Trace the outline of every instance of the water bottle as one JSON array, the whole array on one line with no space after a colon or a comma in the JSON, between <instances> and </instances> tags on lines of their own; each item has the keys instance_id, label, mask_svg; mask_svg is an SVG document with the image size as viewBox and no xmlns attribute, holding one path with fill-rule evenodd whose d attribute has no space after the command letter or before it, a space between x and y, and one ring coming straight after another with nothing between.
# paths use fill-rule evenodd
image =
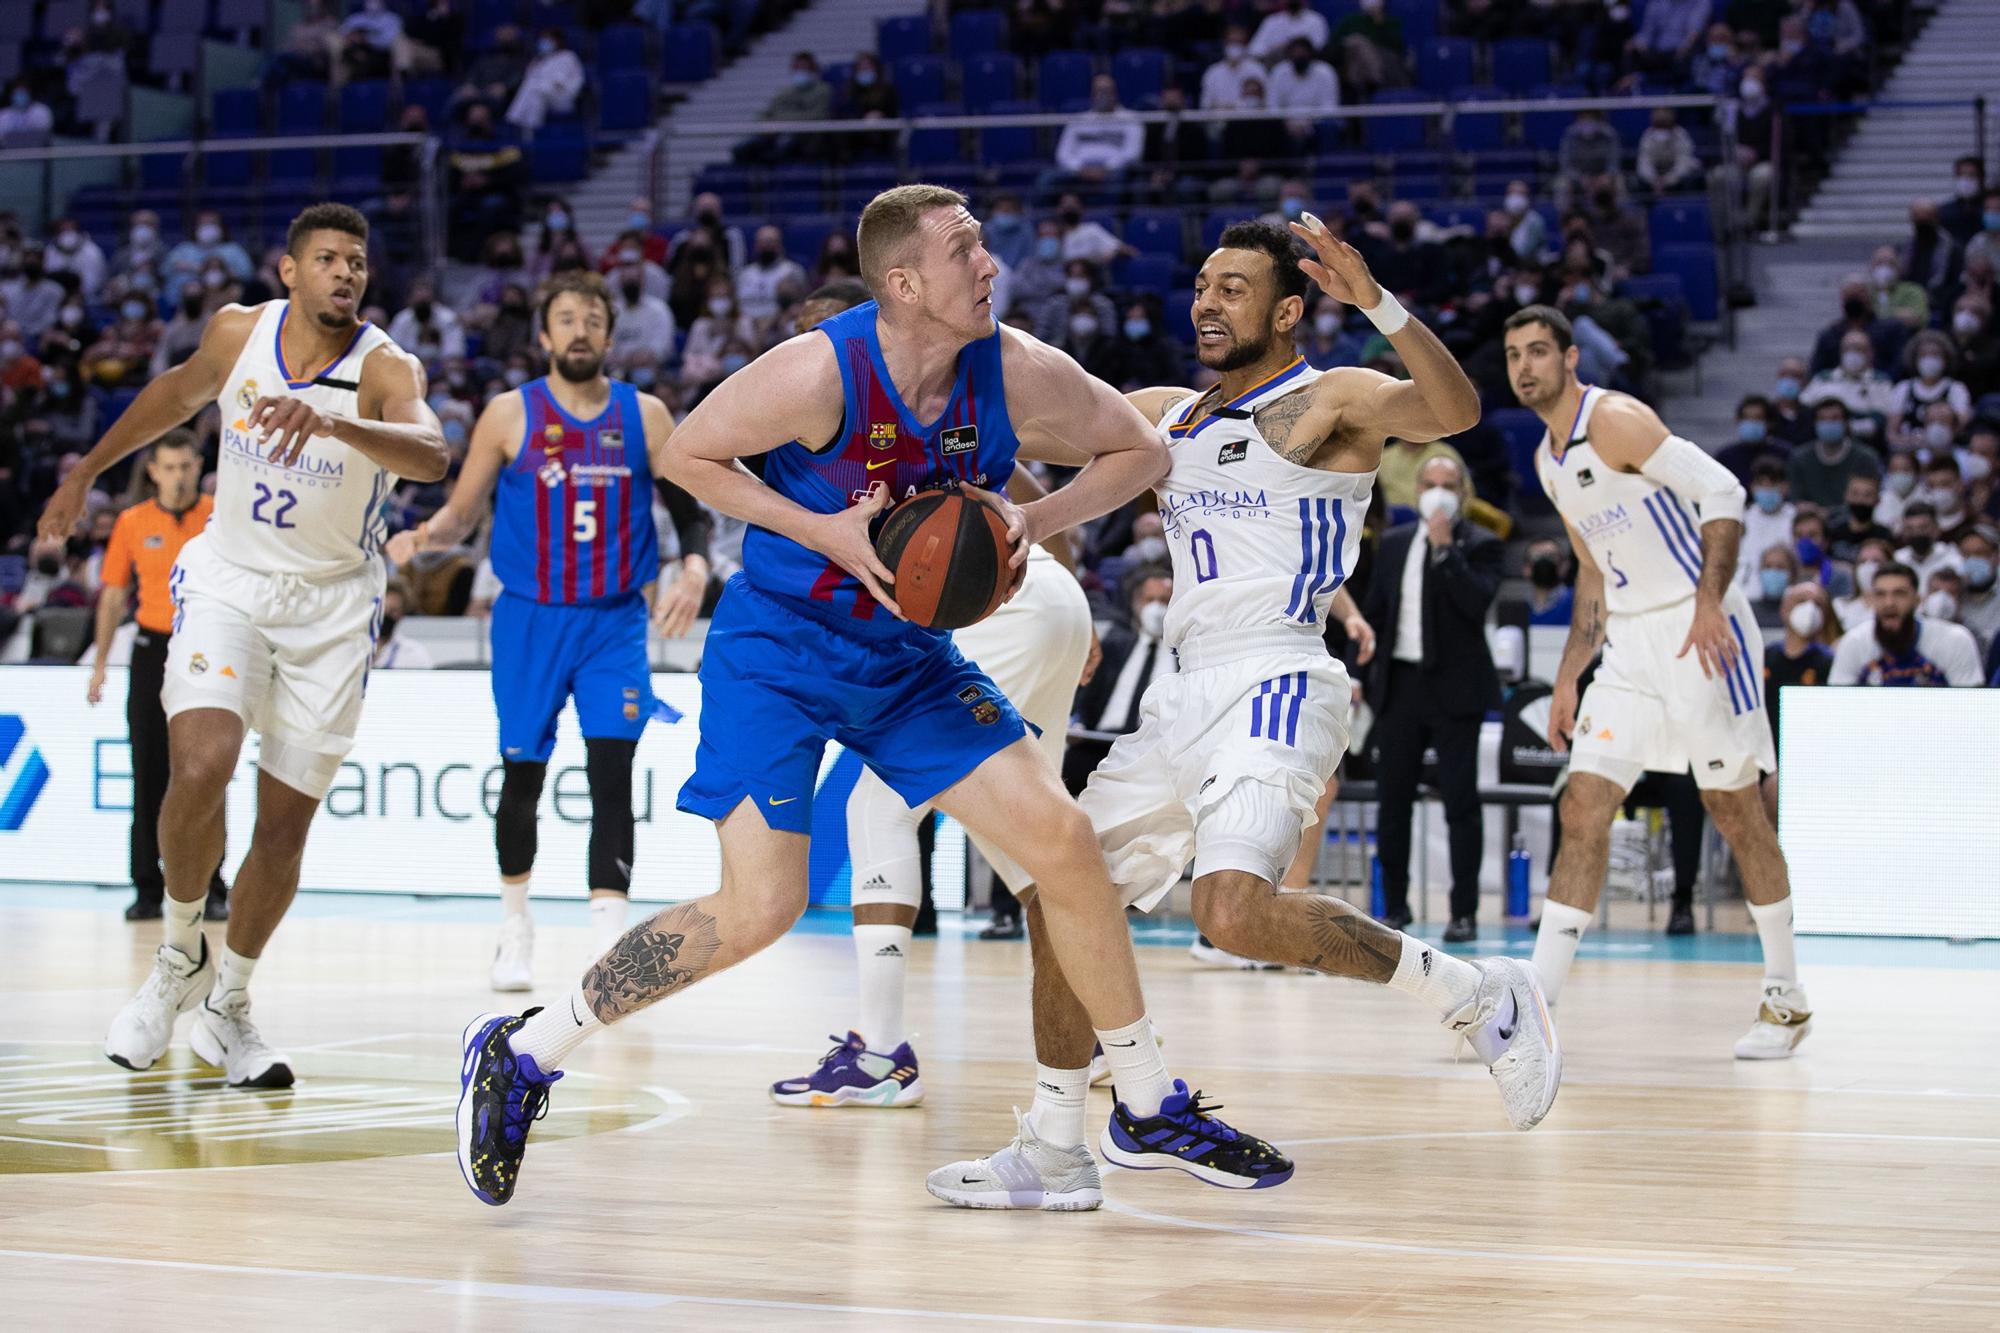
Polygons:
<instances>
[{"instance_id":1,"label":"water bottle","mask_svg":"<svg viewBox=\"0 0 2000 1333\"><path fill-rule=\"evenodd\" d=\"M1524 835L1516 833L1508 857L1505 913L1509 918L1526 919L1530 911L1530 882L1531 862Z\"/></svg>"},{"instance_id":2,"label":"water bottle","mask_svg":"<svg viewBox=\"0 0 2000 1333\"><path fill-rule=\"evenodd\" d=\"M1386 911L1383 870L1379 855L1373 855L1371 859L1371 915L1378 920L1384 916Z\"/></svg>"}]
</instances>

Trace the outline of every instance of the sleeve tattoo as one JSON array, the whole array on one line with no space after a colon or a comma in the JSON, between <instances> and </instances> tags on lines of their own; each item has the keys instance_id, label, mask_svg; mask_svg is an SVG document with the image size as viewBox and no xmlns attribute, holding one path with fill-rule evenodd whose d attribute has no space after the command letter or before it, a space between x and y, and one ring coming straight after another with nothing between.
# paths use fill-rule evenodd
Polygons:
<instances>
[{"instance_id":1,"label":"sleeve tattoo","mask_svg":"<svg viewBox=\"0 0 2000 1333\"><path fill-rule=\"evenodd\" d=\"M611 1024L701 979L719 951L718 923L694 902L673 907L626 933L585 975L581 988L599 1022Z\"/></svg>"}]
</instances>

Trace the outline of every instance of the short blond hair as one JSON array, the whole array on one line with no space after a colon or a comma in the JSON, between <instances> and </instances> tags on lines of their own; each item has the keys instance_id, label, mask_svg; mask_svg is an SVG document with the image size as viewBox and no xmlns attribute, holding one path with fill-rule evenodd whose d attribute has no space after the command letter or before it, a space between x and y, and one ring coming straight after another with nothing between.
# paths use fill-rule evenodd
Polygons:
<instances>
[{"instance_id":1,"label":"short blond hair","mask_svg":"<svg viewBox=\"0 0 2000 1333\"><path fill-rule=\"evenodd\" d=\"M922 216L932 209L962 207L968 202L964 195L947 187L921 183L896 186L877 195L862 212L857 229L857 253L861 275L872 293L879 296L888 271L903 262L908 242L917 235Z\"/></svg>"}]
</instances>

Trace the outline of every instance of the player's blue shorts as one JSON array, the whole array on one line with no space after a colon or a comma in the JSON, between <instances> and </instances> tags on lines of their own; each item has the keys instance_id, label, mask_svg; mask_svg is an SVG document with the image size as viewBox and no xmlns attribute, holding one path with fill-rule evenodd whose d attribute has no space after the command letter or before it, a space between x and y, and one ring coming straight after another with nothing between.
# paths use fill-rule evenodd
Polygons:
<instances>
[{"instance_id":1,"label":"player's blue shorts","mask_svg":"<svg viewBox=\"0 0 2000 1333\"><path fill-rule=\"evenodd\" d=\"M642 594L636 590L620 598L573 605L547 604L505 592L494 602L490 619L492 658L491 682L499 719L499 747L505 760L546 762L552 752L558 719L567 698L574 697L583 737L638 740L655 709L647 652L648 609Z\"/></svg>"},{"instance_id":2,"label":"player's blue shorts","mask_svg":"<svg viewBox=\"0 0 2000 1333\"><path fill-rule=\"evenodd\" d=\"M807 833L825 744L832 739L849 748L912 806L931 800L1026 733L1023 721L1002 692L943 635L862 633L800 602L762 593L740 573L731 578L718 605L704 645L700 737L694 773L679 792L678 809L720 821L749 796L772 828Z\"/></svg>"}]
</instances>

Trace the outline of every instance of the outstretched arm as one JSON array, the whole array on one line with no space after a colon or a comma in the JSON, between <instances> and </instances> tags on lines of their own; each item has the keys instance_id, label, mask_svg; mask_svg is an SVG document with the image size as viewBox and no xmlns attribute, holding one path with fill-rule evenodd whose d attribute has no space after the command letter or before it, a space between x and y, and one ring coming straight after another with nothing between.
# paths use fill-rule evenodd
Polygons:
<instances>
[{"instance_id":1,"label":"outstretched arm","mask_svg":"<svg viewBox=\"0 0 2000 1333\"><path fill-rule=\"evenodd\" d=\"M486 503L499 474L509 461L508 444L520 441L524 409L518 390L495 397L476 421L465 459L446 504L422 523L391 538L386 553L391 561L403 565L418 551L451 547L464 541L485 511Z\"/></svg>"}]
</instances>

